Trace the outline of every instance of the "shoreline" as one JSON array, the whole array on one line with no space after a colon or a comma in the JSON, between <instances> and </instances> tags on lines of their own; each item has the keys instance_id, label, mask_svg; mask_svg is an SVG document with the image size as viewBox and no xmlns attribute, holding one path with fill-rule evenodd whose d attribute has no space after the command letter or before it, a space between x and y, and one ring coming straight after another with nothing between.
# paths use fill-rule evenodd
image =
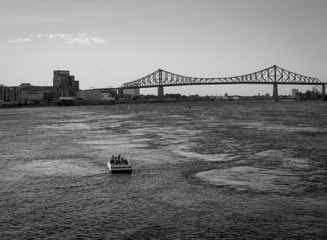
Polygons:
<instances>
[{"instance_id":1,"label":"shoreline","mask_svg":"<svg viewBox=\"0 0 327 240\"><path fill-rule=\"evenodd\" d=\"M68 106L80 106L103 105L127 104L136 104L159 103L170 103L183 102L187 103L204 102L247 102L251 101L255 102L274 101L270 98L262 98L258 99L254 98L243 98L235 100L198 100L194 101L190 100L183 100L169 99L159 100L155 99L151 100L109 100L111 101L105 100L67 100L48 102L34 103L30 103L26 104L17 102L3 102L0 104L0 108L16 108L37 107L54 107L63 106L61 107ZM280 102L293 102L291 101L297 102L295 99L287 98L279 98ZM321 102L318 100L312 100L300 101L303 102Z\"/></svg>"}]
</instances>

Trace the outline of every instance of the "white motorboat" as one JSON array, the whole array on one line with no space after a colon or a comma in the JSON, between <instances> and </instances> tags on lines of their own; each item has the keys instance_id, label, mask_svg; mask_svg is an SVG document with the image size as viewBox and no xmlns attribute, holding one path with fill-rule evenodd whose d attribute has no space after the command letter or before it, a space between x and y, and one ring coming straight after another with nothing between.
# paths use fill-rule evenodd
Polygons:
<instances>
[{"instance_id":1,"label":"white motorboat","mask_svg":"<svg viewBox=\"0 0 327 240\"><path fill-rule=\"evenodd\" d=\"M118 157L112 156L112 158L108 161L107 166L112 173L131 173L132 171L132 167L130 163L127 158L122 157L121 159L120 154Z\"/></svg>"}]
</instances>

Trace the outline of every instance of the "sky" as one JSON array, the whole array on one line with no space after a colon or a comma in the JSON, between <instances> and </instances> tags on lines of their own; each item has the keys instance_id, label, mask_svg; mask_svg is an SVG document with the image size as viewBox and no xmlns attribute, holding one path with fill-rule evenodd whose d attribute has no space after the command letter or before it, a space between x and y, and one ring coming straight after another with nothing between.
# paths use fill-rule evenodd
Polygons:
<instances>
[{"instance_id":1,"label":"sky","mask_svg":"<svg viewBox=\"0 0 327 240\"><path fill-rule=\"evenodd\" d=\"M275 65L299 74L317 78L327 83L327 33L326 29L327 17L327 0L321 0L101 0L0 0L0 83L9 86L17 86L24 82L39 86L52 86L53 70L67 70L79 80L81 89L119 87L125 83L136 80L153 72L160 68L178 74L193 77L231 77L251 73ZM201 86L164 87L164 93L172 93L210 95L245 95L272 94L272 85L207 85ZM289 94L292 88L297 88L301 91L311 90L313 86L279 85L279 94ZM157 88L141 89L141 94L157 94Z\"/></svg>"}]
</instances>

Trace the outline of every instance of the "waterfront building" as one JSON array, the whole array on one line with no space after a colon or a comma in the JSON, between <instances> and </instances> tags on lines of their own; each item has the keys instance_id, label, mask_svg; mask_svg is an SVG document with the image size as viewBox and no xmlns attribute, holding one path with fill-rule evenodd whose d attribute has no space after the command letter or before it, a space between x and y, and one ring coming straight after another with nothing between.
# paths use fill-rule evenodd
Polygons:
<instances>
[{"instance_id":1,"label":"waterfront building","mask_svg":"<svg viewBox=\"0 0 327 240\"><path fill-rule=\"evenodd\" d=\"M53 82L53 86L55 87L59 87L68 86L69 84L69 71L63 70L55 70L54 73Z\"/></svg>"},{"instance_id":2,"label":"waterfront building","mask_svg":"<svg viewBox=\"0 0 327 240\"><path fill-rule=\"evenodd\" d=\"M21 83L20 86L8 87L0 84L0 101L26 102L27 101L58 101L61 96L68 97L76 96L76 92L79 91L79 81L75 81L75 76L70 75L69 71L63 70L55 70L53 80L53 86L34 86L29 83Z\"/></svg>"},{"instance_id":3,"label":"waterfront building","mask_svg":"<svg viewBox=\"0 0 327 240\"><path fill-rule=\"evenodd\" d=\"M135 96L140 96L140 89L138 88L134 89L124 89L123 91L124 97L126 96L137 97Z\"/></svg>"},{"instance_id":4,"label":"waterfront building","mask_svg":"<svg viewBox=\"0 0 327 240\"><path fill-rule=\"evenodd\" d=\"M112 94L108 92L104 92L99 90L86 90L82 91L78 91L77 93L77 97L86 100L112 100L116 99L112 96Z\"/></svg>"},{"instance_id":5,"label":"waterfront building","mask_svg":"<svg viewBox=\"0 0 327 240\"><path fill-rule=\"evenodd\" d=\"M111 93L106 92L102 92L102 96L101 99L106 100L115 100L115 96L114 98Z\"/></svg>"},{"instance_id":6,"label":"waterfront building","mask_svg":"<svg viewBox=\"0 0 327 240\"><path fill-rule=\"evenodd\" d=\"M96 100L101 99L102 93L100 91L94 90L85 90L83 91L78 91L77 93L77 97L82 99L85 100Z\"/></svg>"},{"instance_id":7,"label":"waterfront building","mask_svg":"<svg viewBox=\"0 0 327 240\"><path fill-rule=\"evenodd\" d=\"M299 89L292 89L292 96L294 99L297 95L299 91Z\"/></svg>"},{"instance_id":8,"label":"waterfront building","mask_svg":"<svg viewBox=\"0 0 327 240\"><path fill-rule=\"evenodd\" d=\"M0 100L5 101L19 101L20 99L20 88L15 86L13 87L9 87L2 85L0 85Z\"/></svg>"},{"instance_id":9,"label":"waterfront building","mask_svg":"<svg viewBox=\"0 0 327 240\"><path fill-rule=\"evenodd\" d=\"M23 101L49 101L58 100L61 95L61 89L57 87L49 86L34 86L29 83L23 83L20 85L21 99Z\"/></svg>"},{"instance_id":10,"label":"waterfront building","mask_svg":"<svg viewBox=\"0 0 327 240\"><path fill-rule=\"evenodd\" d=\"M61 95L64 97L68 97L75 96L77 91L79 91L79 81L77 81L75 80L75 76L71 75L70 76L70 72L66 70L54 70L53 85L53 87L60 88L61 90Z\"/></svg>"},{"instance_id":11,"label":"waterfront building","mask_svg":"<svg viewBox=\"0 0 327 240\"><path fill-rule=\"evenodd\" d=\"M20 86L21 88L30 87L32 86L31 83L21 83Z\"/></svg>"}]
</instances>

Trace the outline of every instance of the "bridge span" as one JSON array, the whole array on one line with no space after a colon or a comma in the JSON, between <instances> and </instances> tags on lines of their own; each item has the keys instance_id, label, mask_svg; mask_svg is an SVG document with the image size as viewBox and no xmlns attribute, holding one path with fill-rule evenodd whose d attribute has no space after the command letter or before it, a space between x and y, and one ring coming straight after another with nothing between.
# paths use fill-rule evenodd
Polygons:
<instances>
[{"instance_id":1,"label":"bridge span","mask_svg":"<svg viewBox=\"0 0 327 240\"><path fill-rule=\"evenodd\" d=\"M226 84L269 84L273 85L273 97L274 101L278 101L278 85L286 84L289 85L321 85L323 98L324 98L325 94L326 83L319 80L318 78L310 77L295 73L274 65L268 68L253 73L232 77L207 78L189 77L173 73L160 69L141 78L130 82L125 83L119 88L114 88L118 90L120 96L122 96L124 89L130 89L158 87L158 98L163 100L164 94L164 87L171 86L197 85Z\"/></svg>"}]
</instances>

